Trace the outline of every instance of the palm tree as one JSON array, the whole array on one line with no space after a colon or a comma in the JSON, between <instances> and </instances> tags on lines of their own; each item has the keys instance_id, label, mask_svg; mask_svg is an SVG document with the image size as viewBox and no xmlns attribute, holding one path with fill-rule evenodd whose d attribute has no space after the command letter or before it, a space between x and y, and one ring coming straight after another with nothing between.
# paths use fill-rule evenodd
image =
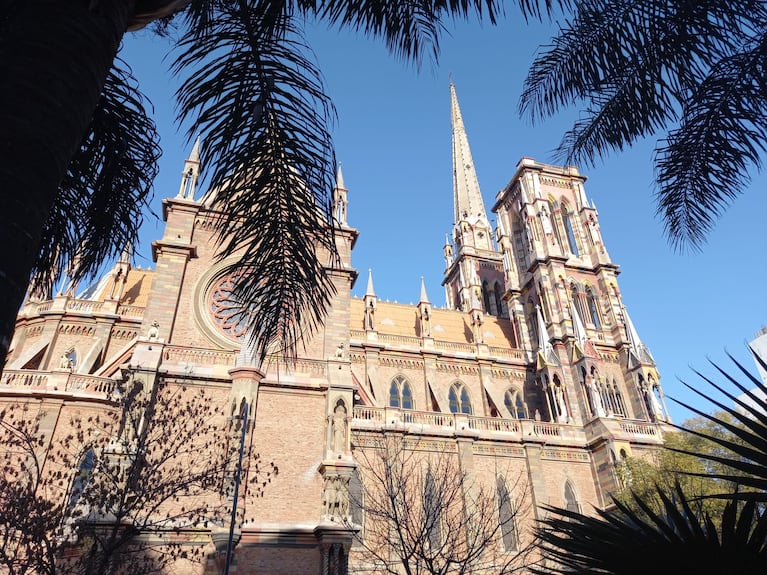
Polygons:
<instances>
[{"instance_id":1,"label":"palm tree","mask_svg":"<svg viewBox=\"0 0 767 575\"><path fill-rule=\"evenodd\" d=\"M671 0L574 0L572 16L560 25L559 33L534 61L528 73L519 108L537 122L572 104L585 109L562 140L557 152L566 162L589 164L646 136L659 136L654 158L657 175L657 210L664 220L668 239L678 248L699 248L719 215L749 182L749 171L760 167L767 140L767 5L762 0L702 0L694 2Z\"/></svg>"},{"instance_id":2,"label":"palm tree","mask_svg":"<svg viewBox=\"0 0 767 575\"><path fill-rule=\"evenodd\" d=\"M696 455L718 465L713 472L692 474L723 481L723 485L735 485L736 489L713 496L726 500L721 517L711 517L703 509L696 493L688 493L678 484L669 493L658 486L659 505L654 505L647 495L634 494L632 503L615 501L615 510L597 510L594 517L562 509L549 508L550 516L543 520L538 530L546 567L539 569L539 573L605 574L678 573L716 573L761 574L767 572L767 456L767 416L763 399L752 391L754 387L767 393L767 385L730 357L749 384L748 388L730 373L715 365L720 374L751 401L726 391L725 387L698 373L703 379L726 397L730 405L711 399L728 417L719 417L691 408L696 413L730 432L731 436L708 435L699 431L688 431L718 445L723 451ZM698 388L688 385L694 392L706 397ZM755 355L758 363L766 368L764 360ZM695 455L687 451L675 449L681 453Z\"/></svg>"},{"instance_id":3,"label":"palm tree","mask_svg":"<svg viewBox=\"0 0 767 575\"><path fill-rule=\"evenodd\" d=\"M313 18L382 39L394 55L417 63L438 57L440 36L447 20L475 18L495 24L503 9L499 0L320 0L101 0L97 2L58 0L0 0L0 180L3 186L0 203L0 367L4 364L17 313L31 277L34 288L47 293L65 270L77 279L94 274L105 257L113 257L136 238L142 212L147 205L160 151L155 127L129 68L116 57L124 34L153 22L175 20L183 32L173 70L186 78L177 95L180 106L179 120L188 122L190 134L203 136L202 162L210 170L209 186L218 191L214 208L224 214L218 221L221 257L237 252L248 271L238 285L239 298L259 322L252 331L257 352L263 356L268 342L278 336L290 351L302 329L321 321L333 289L317 253L334 253L329 202L335 163L329 128L335 113L301 30L306 19ZM517 0L524 16L539 16L551 7L551 0Z\"/></svg>"}]
</instances>

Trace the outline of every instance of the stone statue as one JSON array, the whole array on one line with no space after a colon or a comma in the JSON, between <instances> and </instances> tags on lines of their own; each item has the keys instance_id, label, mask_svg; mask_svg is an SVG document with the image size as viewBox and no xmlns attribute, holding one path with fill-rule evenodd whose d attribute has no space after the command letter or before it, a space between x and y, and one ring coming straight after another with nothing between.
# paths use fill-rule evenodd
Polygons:
<instances>
[{"instance_id":1,"label":"stone statue","mask_svg":"<svg viewBox=\"0 0 767 575\"><path fill-rule=\"evenodd\" d=\"M599 391L594 384L593 376L588 376L586 381L586 385L589 393L591 397L592 403L594 410L594 415L598 417L606 417L606 414Z\"/></svg>"},{"instance_id":2,"label":"stone statue","mask_svg":"<svg viewBox=\"0 0 767 575\"><path fill-rule=\"evenodd\" d=\"M157 340L159 336L159 324L155 319L151 325L147 333L148 340Z\"/></svg>"},{"instance_id":3,"label":"stone statue","mask_svg":"<svg viewBox=\"0 0 767 575\"><path fill-rule=\"evenodd\" d=\"M654 386L648 384L647 389L648 398L651 411L653 416L656 421L665 421L663 414L662 408L656 396Z\"/></svg>"},{"instance_id":4,"label":"stone statue","mask_svg":"<svg viewBox=\"0 0 767 575\"><path fill-rule=\"evenodd\" d=\"M335 453L346 453L347 420L346 419L347 411L343 402L339 401L336 406L332 418L332 448Z\"/></svg>"},{"instance_id":5,"label":"stone statue","mask_svg":"<svg viewBox=\"0 0 767 575\"><path fill-rule=\"evenodd\" d=\"M421 319L421 334L420 332L421 337L431 337L430 315L430 311L429 307L423 307L420 319Z\"/></svg>"},{"instance_id":6,"label":"stone statue","mask_svg":"<svg viewBox=\"0 0 767 575\"><path fill-rule=\"evenodd\" d=\"M368 303L365 309L365 329L370 330L375 330L375 318L376 304L375 300L371 299Z\"/></svg>"},{"instance_id":7,"label":"stone statue","mask_svg":"<svg viewBox=\"0 0 767 575\"><path fill-rule=\"evenodd\" d=\"M557 408L559 414L558 421L561 423L566 423L568 420L568 414L565 402L562 386L560 385L553 386L554 394L554 398Z\"/></svg>"},{"instance_id":8,"label":"stone statue","mask_svg":"<svg viewBox=\"0 0 767 575\"><path fill-rule=\"evenodd\" d=\"M539 213L542 225L543 230L545 234L549 235L553 233L553 230L550 219L545 207L543 207Z\"/></svg>"},{"instance_id":9,"label":"stone statue","mask_svg":"<svg viewBox=\"0 0 767 575\"><path fill-rule=\"evenodd\" d=\"M335 510L337 503L337 497L336 476L326 476L323 493L323 515L329 517L334 515Z\"/></svg>"}]
</instances>

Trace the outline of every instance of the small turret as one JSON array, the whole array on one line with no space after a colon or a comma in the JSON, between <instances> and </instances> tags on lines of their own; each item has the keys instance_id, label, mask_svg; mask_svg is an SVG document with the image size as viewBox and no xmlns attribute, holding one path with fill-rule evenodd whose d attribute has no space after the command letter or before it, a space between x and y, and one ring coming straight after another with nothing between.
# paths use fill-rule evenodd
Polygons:
<instances>
[{"instance_id":1,"label":"small turret","mask_svg":"<svg viewBox=\"0 0 767 575\"><path fill-rule=\"evenodd\" d=\"M193 200L197 185L200 171L200 139L198 136L189 157L185 160L181 183L177 197L182 199Z\"/></svg>"}]
</instances>

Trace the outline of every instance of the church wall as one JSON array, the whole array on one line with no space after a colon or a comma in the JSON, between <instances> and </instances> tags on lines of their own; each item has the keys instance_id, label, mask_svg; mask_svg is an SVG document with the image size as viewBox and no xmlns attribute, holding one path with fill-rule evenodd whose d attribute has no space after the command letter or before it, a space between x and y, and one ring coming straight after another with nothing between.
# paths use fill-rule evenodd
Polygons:
<instances>
[{"instance_id":1,"label":"church wall","mask_svg":"<svg viewBox=\"0 0 767 575\"><path fill-rule=\"evenodd\" d=\"M589 453L585 451L550 448L543 447L541 458L541 464L542 472L546 482L546 497L538 499L539 504L566 507L565 486L568 481L572 484L581 510L585 512L591 509L592 505L599 506L600 502L594 479Z\"/></svg>"},{"instance_id":2,"label":"church wall","mask_svg":"<svg viewBox=\"0 0 767 575\"><path fill-rule=\"evenodd\" d=\"M323 458L327 430L326 411L326 399L324 393L287 388L269 387L262 383L260 388L252 447L253 453L258 453L264 462L272 462L279 468L279 473L265 489L264 497L256 499L251 497L247 499L246 518L261 522L277 523L290 522L309 524L319 521L321 509L322 479L318 471Z\"/></svg>"},{"instance_id":3,"label":"church wall","mask_svg":"<svg viewBox=\"0 0 767 575\"><path fill-rule=\"evenodd\" d=\"M291 546L290 541L279 541L260 545L243 542L238 548L235 561L232 565L231 573L260 574L271 574L320 575L320 554L318 546ZM217 575L219 571L213 571Z\"/></svg>"}]
</instances>

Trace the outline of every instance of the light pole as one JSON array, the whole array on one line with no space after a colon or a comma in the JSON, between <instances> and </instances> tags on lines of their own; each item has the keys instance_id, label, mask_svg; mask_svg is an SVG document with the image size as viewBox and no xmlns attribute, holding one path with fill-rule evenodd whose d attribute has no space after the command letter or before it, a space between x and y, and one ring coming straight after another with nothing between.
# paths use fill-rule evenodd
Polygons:
<instances>
[{"instance_id":1,"label":"light pole","mask_svg":"<svg viewBox=\"0 0 767 575\"><path fill-rule=\"evenodd\" d=\"M249 404L245 402L243 411L239 416L235 416L235 419L242 419L242 429L238 459L238 462L235 473L234 491L230 523L229 534L227 544L226 560L223 575L229 575L231 560L234 533L241 476L242 468L242 464L248 421Z\"/></svg>"}]
</instances>

